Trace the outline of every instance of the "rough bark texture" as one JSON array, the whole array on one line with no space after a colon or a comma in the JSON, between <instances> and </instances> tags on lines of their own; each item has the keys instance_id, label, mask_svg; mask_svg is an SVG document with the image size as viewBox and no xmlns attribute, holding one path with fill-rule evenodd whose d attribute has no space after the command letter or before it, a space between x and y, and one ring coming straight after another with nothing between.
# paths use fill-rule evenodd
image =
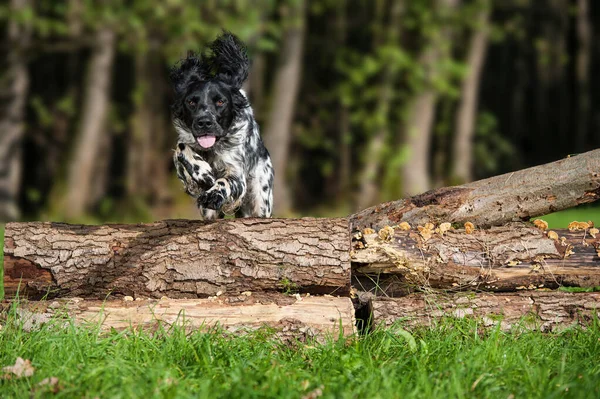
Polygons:
<instances>
[{"instance_id":1,"label":"rough bark texture","mask_svg":"<svg viewBox=\"0 0 600 399\"><path fill-rule=\"evenodd\" d=\"M365 235L363 243L354 242L354 246L368 245L363 249L354 249L351 253L352 268L356 287L379 295L396 296L405 294L412 289L429 287L453 290L473 289L495 291L513 291L521 289L546 288L556 288L560 286L591 287L600 286L600 233L594 238L586 231L557 230L558 235L565 238L556 241L547 237L545 233L534 227L524 224L514 224L483 230L477 230L467 235L464 229L449 231L442 235L435 233L426 241L418 231L396 231L392 241L381 241L376 234ZM369 283L377 280L377 285Z\"/></svg>"},{"instance_id":2,"label":"rough bark texture","mask_svg":"<svg viewBox=\"0 0 600 399\"><path fill-rule=\"evenodd\" d=\"M99 326L101 330L136 328L155 329L160 325L167 328L174 325L182 326L190 330L207 330L216 326L232 332L242 332L266 326L277 329L280 336L292 338L324 337L329 336L334 338L351 335L355 332L354 309L350 298L328 297L297 297L280 294L254 294L229 297L216 297L205 299L177 299L143 300L128 302L121 300L98 301L75 298L54 301L26 302L19 303L17 310L26 330L32 330L51 320L71 318L76 324ZM11 304L5 303L3 307L6 311Z\"/></svg>"},{"instance_id":3,"label":"rough bark texture","mask_svg":"<svg viewBox=\"0 0 600 399\"><path fill-rule=\"evenodd\" d=\"M264 137L266 146L270 153L274 168L277 172L274 177L274 210L276 215L285 215L289 213L291 208L291 201L286 173L286 167L288 163L289 148L292 135L292 126L295 104L301 79L305 28L305 2L296 2L295 5L290 5L287 11L290 13L288 22L291 26L285 33L280 62L275 74L272 98L272 105Z\"/></svg>"},{"instance_id":4,"label":"rough bark texture","mask_svg":"<svg viewBox=\"0 0 600 399\"><path fill-rule=\"evenodd\" d=\"M23 138L24 128L25 107L29 85L29 78L25 53L30 45L31 33L31 24L17 22L12 18L7 25L7 34L6 43L9 51L6 57L7 70L0 78L0 92L3 98L0 113L0 221L7 221L19 219L20 211L18 205L18 198L21 182L22 159L21 154L21 142ZM30 0L11 0L10 11L17 13L30 6Z\"/></svg>"},{"instance_id":5,"label":"rough bark texture","mask_svg":"<svg viewBox=\"0 0 600 399\"><path fill-rule=\"evenodd\" d=\"M524 221L535 217L600 199L600 149L550 163L458 186L438 189L406 199L389 202L369 208L350 216L352 226L356 228L372 227L377 229L387 225L393 225L406 221L412 224L439 223L443 222L462 223L469 221L480 227L504 224L513 221Z\"/></svg>"},{"instance_id":6,"label":"rough bark texture","mask_svg":"<svg viewBox=\"0 0 600 399\"><path fill-rule=\"evenodd\" d=\"M504 332L512 329L525 330L557 331L578 324L584 326L590 323L594 317L600 317L600 293L571 293L538 291L532 292L493 294L471 294L458 295L414 294L401 298L392 299L386 298L377 298L372 300L373 322L377 325L390 325L402 319L402 325L415 326L431 326L444 317L457 318L474 317L482 319L481 327L491 327L499 325Z\"/></svg>"},{"instance_id":7,"label":"rough bark texture","mask_svg":"<svg viewBox=\"0 0 600 399\"><path fill-rule=\"evenodd\" d=\"M151 224L87 226L52 223L10 223L6 225L4 256L4 286L7 297L13 296L20 286L20 296L39 298L46 294L50 296L78 296L102 299L109 294L155 297L191 298L212 296L219 293L235 294L246 291L293 291L342 295L349 292L350 278L348 227L347 219L242 219L213 222L171 220Z\"/></svg>"},{"instance_id":8,"label":"rough bark texture","mask_svg":"<svg viewBox=\"0 0 600 399\"><path fill-rule=\"evenodd\" d=\"M73 161L70 166L68 177L68 190L64 207L67 216L73 218L80 216L90 204L89 197L92 191L92 184L95 179L94 173L100 145L104 132L104 127L109 108L110 85L115 48L115 34L110 28L104 28L98 31L96 38L97 42L91 57L88 74L88 84L82 113L80 130L78 140L73 151Z\"/></svg>"}]
</instances>

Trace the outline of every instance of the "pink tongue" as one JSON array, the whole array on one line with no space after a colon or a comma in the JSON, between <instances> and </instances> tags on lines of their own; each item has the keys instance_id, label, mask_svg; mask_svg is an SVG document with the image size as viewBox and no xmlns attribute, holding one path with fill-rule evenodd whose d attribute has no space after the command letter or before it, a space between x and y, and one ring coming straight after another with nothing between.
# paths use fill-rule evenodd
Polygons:
<instances>
[{"instance_id":1,"label":"pink tongue","mask_svg":"<svg viewBox=\"0 0 600 399\"><path fill-rule=\"evenodd\" d=\"M215 136L208 135L206 136L198 137L197 140L198 144L204 148L209 148L213 146L216 140Z\"/></svg>"}]
</instances>

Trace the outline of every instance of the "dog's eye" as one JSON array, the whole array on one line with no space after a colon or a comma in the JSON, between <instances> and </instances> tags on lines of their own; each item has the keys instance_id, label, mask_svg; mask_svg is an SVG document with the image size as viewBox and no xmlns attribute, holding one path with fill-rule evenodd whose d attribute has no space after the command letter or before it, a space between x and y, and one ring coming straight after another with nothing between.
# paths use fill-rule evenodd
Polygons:
<instances>
[{"instance_id":1,"label":"dog's eye","mask_svg":"<svg viewBox=\"0 0 600 399\"><path fill-rule=\"evenodd\" d=\"M217 107L218 105L219 107L224 105L225 103L225 101L223 100L218 100L216 103Z\"/></svg>"},{"instance_id":2,"label":"dog's eye","mask_svg":"<svg viewBox=\"0 0 600 399\"><path fill-rule=\"evenodd\" d=\"M188 100L188 105L192 106L192 107L196 105L196 102L193 100Z\"/></svg>"}]
</instances>

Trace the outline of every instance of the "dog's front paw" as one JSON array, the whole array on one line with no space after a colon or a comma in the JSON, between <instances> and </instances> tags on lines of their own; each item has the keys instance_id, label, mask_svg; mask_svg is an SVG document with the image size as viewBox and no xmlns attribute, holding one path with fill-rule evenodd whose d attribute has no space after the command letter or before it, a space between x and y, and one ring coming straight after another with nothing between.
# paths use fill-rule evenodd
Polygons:
<instances>
[{"instance_id":1,"label":"dog's front paw","mask_svg":"<svg viewBox=\"0 0 600 399\"><path fill-rule=\"evenodd\" d=\"M197 198L205 191L209 190L213 186L215 182L210 165L205 161L188 146L182 143L179 143L175 152L174 161L179 179L183 182L187 193L192 196Z\"/></svg>"},{"instance_id":2,"label":"dog's front paw","mask_svg":"<svg viewBox=\"0 0 600 399\"><path fill-rule=\"evenodd\" d=\"M197 205L202 208L216 210L220 210L225 203L226 199L226 194L224 191L223 187L219 185L215 185L210 189L200 195L197 199Z\"/></svg>"}]
</instances>

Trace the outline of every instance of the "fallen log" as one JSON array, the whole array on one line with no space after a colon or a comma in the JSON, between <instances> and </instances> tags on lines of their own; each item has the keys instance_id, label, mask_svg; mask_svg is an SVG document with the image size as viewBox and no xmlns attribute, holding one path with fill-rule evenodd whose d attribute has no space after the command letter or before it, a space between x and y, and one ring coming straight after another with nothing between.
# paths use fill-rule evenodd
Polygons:
<instances>
[{"instance_id":1,"label":"fallen log","mask_svg":"<svg viewBox=\"0 0 600 399\"><path fill-rule=\"evenodd\" d=\"M458 318L473 317L481 319L481 327L491 327L499 325L502 330L507 331L515 329L537 330L547 332L560 330L575 325L587 326L596 317L600 317L600 292L580 293L552 292L492 293L488 293L452 295L426 294L413 294L400 298L372 298L373 323L377 326L389 326L395 323L405 326L431 326L437 323L443 318Z\"/></svg>"},{"instance_id":2,"label":"fallen log","mask_svg":"<svg viewBox=\"0 0 600 399\"><path fill-rule=\"evenodd\" d=\"M331 337L347 336L355 333L354 309L350 299L337 297L297 297L280 294L253 293L249 296L221 296L208 299L171 299L128 301L116 299L104 301L75 298L50 301L26 301L18 303L14 310L23 324L25 330L31 330L51 321L55 323L69 320L78 325L90 325L99 327L101 331L120 330L128 328L154 330L161 326L167 329L171 326L181 326L188 330L207 330L217 326L229 332L243 332L267 326L276 329L279 335L286 338ZM13 304L5 302L1 313L6 314Z\"/></svg>"},{"instance_id":3,"label":"fallen log","mask_svg":"<svg viewBox=\"0 0 600 399\"><path fill-rule=\"evenodd\" d=\"M458 186L436 189L410 198L384 203L361 211L351 216L350 221L353 228L362 229L368 227L378 229L388 225L395 225L405 221L411 224L423 224L430 222L438 224L443 222L462 223L469 221L480 227L499 225L514 221L526 221L532 218L600 199L600 149L554 162Z\"/></svg>"},{"instance_id":4,"label":"fallen log","mask_svg":"<svg viewBox=\"0 0 600 399\"><path fill-rule=\"evenodd\" d=\"M359 241L354 241L355 249L350 252L353 271L353 285L361 290L392 297L404 295L414 289L433 288L457 290L515 291L520 289L555 288L560 286L591 287L600 286L600 234L591 235L588 229L579 231L557 230L557 239L548 238L547 233L526 223L514 223L509 225L475 230L468 235L464 229L452 229L443 233L421 227L421 232L414 228L407 231L394 229L393 237L380 238L376 233L366 235Z\"/></svg>"},{"instance_id":5,"label":"fallen log","mask_svg":"<svg viewBox=\"0 0 600 399\"><path fill-rule=\"evenodd\" d=\"M159 298L163 296L174 298L193 298L213 296L219 293L238 294L244 291L291 291L343 295L348 293L350 286L349 235L346 219L242 219L213 222L172 220L148 224L87 226L58 223L7 223L5 231L4 260L4 287L7 297L14 296L18 288L21 296L37 299L42 297L75 296L103 299L109 294Z\"/></svg>"}]
</instances>

